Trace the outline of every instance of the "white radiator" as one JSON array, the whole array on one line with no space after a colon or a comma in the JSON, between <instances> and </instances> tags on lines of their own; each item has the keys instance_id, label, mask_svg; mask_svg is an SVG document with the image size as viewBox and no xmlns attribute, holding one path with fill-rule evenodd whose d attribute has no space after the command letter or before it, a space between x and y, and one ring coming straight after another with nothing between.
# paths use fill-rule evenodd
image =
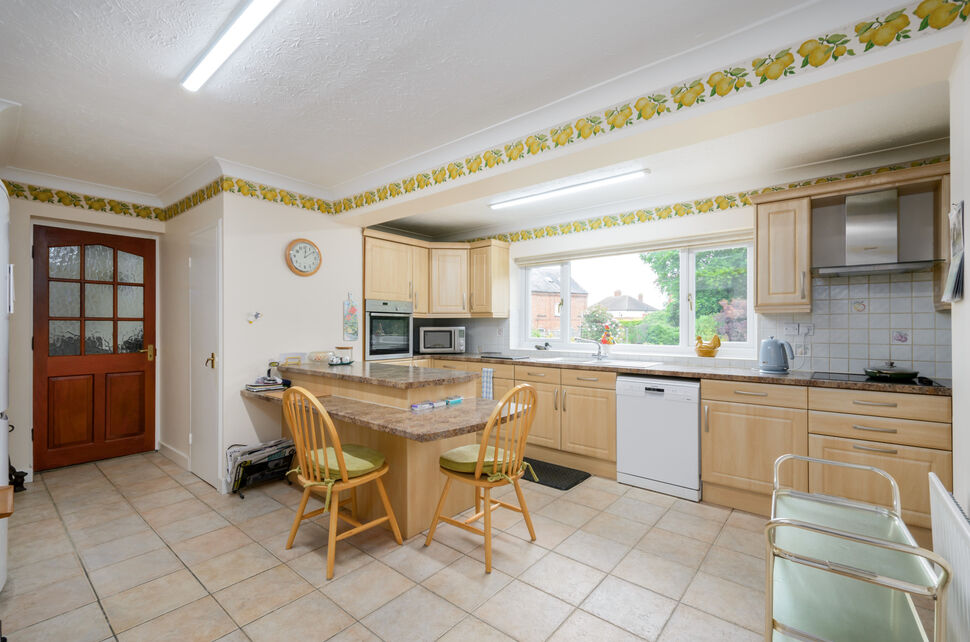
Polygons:
<instances>
[{"instance_id":1,"label":"white radiator","mask_svg":"<svg viewBox=\"0 0 970 642\"><path fill-rule=\"evenodd\" d=\"M952 569L952 575L946 597L946 625L948 641L970 640L970 521L959 505L934 473L929 473L933 550L948 561Z\"/></svg>"}]
</instances>

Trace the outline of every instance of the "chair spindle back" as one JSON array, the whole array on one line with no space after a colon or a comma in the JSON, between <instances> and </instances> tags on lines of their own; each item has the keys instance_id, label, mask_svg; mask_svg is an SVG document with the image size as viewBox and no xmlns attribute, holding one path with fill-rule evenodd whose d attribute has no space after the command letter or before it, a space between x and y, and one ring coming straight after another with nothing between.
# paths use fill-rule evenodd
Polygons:
<instances>
[{"instance_id":1,"label":"chair spindle back","mask_svg":"<svg viewBox=\"0 0 970 642\"><path fill-rule=\"evenodd\" d=\"M328 445L333 447L337 462L334 472L339 474L339 480L348 482L347 471L339 438L331 418L319 400L305 389L295 386L284 391L282 401L285 418L293 439L300 468L300 473L306 481L317 482L335 478L331 475L332 464L327 461L326 453Z\"/></svg>"},{"instance_id":2,"label":"chair spindle back","mask_svg":"<svg viewBox=\"0 0 970 642\"><path fill-rule=\"evenodd\" d=\"M484 429L475 471L475 478L500 474L512 477L521 470L526 440L535 417L537 402L537 395L534 387L528 384L519 384L503 396L492 412ZM486 465L485 460L488 446L494 447L496 455L493 463ZM497 455L500 449L503 455L500 459Z\"/></svg>"}]
</instances>

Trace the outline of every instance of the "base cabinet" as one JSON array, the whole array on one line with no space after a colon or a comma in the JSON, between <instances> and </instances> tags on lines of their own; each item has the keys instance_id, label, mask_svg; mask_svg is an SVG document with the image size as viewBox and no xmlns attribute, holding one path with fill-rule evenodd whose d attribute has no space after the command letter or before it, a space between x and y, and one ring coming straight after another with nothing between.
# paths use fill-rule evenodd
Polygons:
<instances>
[{"instance_id":1,"label":"base cabinet","mask_svg":"<svg viewBox=\"0 0 970 642\"><path fill-rule=\"evenodd\" d=\"M616 394L611 390L573 386L562 386L561 411L561 449L565 451L612 461L616 460Z\"/></svg>"},{"instance_id":2,"label":"base cabinet","mask_svg":"<svg viewBox=\"0 0 970 642\"><path fill-rule=\"evenodd\" d=\"M561 449L561 442L560 385L529 382L535 388L537 395L537 405L535 418L526 442L554 449Z\"/></svg>"}]
</instances>

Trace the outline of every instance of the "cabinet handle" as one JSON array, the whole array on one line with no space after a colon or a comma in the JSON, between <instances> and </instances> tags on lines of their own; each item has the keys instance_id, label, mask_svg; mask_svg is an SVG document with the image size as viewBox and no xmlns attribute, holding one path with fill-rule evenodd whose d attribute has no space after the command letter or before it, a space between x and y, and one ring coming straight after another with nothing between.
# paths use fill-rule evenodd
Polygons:
<instances>
[{"instance_id":1,"label":"cabinet handle","mask_svg":"<svg viewBox=\"0 0 970 642\"><path fill-rule=\"evenodd\" d=\"M463 293L462 302L462 309L463 311L466 310L466 294Z\"/></svg>"},{"instance_id":2,"label":"cabinet handle","mask_svg":"<svg viewBox=\"0 0 970 642\"><path fill-rule=\"evenodd\" d=\"M577 377L577 380L582 381L598 381L598 377Z\"/></svg>"},{"instance_id":3,"label":"cabinet handle","mask_svg":"<svg viewBox=\"0 0 970 642\"><path fill-rule=\"evenodd\" d=\"M806 272L802 270L801 275L801 293L800 298L805 301L806 297Z\"/></svg>"},{"instance_id":4,"label":"cabinet handle","mask_svg":"<svg viewBox=\"0 0 970 642\"><path fill-rule=\"evenodd\" d=\"M892 454L896 454L899 452L895 449L887 449L868 446L853 444L853 448L859 450L875 452L879 453Z\"/></svg>"},{"instance_id":5,"label":"cabinet handle","mask_svg":"<svg viewBox=\"0 0 970 642\"><path fill-rule=\"evenodd\" d=\"M559 389L557 388L554 392L554 410L558 410L558 405Z\"/></svg>"},{"instance_id":6,"label":"cabinet handle","mask_svg":"<svg viewBox=\"0 0 970 642\"><path fill-rule=\"evenodd\" d=\"M870 427L858 425L852 425L852 428L857 430L877 432L884 433L892 433L894 434L898 432L898 430L894 428L888 428Z\"/></svg>"},{"instance_id":7,"label":"cabinet handle","mask_svg":"<svg viewBox=\"0 0 970 642\"><path fill-rule=\"evenodd\" d=\"M562 411L566 413L566 402L567 392L564 388L562 398Z\"/></svg>"},{"instance_id":8,"label":"cabinet handle","mask_svg":"<svg viewBox=\"0 0 970 642\"><path fill-rule=\"evenodd\" d=\"M738 390L734 390L735 394L750 396L766 397L769 394L766 392L757 392Z\"/></svg>"},{"instance_id":9,"label":"cabinet handle","mask_svg":"<svg viewBox=\"0 0 970 642\"><path fill-rule=\"evenodd\" d=\"M545 377L547 373L533 372L528 372L527 370L527 374L531 376Z\"/></svg>"},{"instance_id":10,"label":"cabinet handle","mask_svg":"<svg viewBox=\"0 0 970 642\"><path fill-rule=\"evenodd\" d=\"M709 432L709 405L705 405L705 419L704 417L705 432Z\"/></svg>"},{"instance_id":11,"label":"cabinet handle","mask_svg":"<svg viewBox=\"0 0 970 642\"><path fill-rule=\"evenodd\" d=\"M897 407L897 402L878 402L857 400L853 400L853 404L860 405L868 406L889 407Z\"/></svg>"}]
</instances>

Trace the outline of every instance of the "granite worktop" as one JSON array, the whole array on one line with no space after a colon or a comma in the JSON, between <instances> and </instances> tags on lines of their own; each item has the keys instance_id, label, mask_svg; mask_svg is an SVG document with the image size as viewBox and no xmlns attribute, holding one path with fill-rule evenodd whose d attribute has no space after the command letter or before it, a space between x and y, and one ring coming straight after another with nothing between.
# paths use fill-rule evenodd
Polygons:
<instances>
[{"instance_id":1,"label":"granite worktop","mask_svg":"<svg viewBox=\"0 0 970 642\"><path fill-rule=\"evenodd\" d=\"M483 399L467 399L454 406L418 412L336 396L320 396L319 399L332 419L344 421L368 428L389 433L419 442L433 441L476 432L483 429L491 413L496 408L496 401ZM240 394L245 398L261 400L281 405L283 391L253 392L243 389Z\"/></svg>"},{"instance_id":2,"label":"granite worktop","mask_svg":"<svg viewBox=\"0 0 970 642\"><path fill-rule=\"evenodd\" d=\"M348 365L330 366L325 363L313 363L291 366L281 366L277 369L283 377L288 378L293 375L312 376L358 382L377 386L401 389L409 389L468 382L479 378L479 374L444 369L411 367L403 365L385 364L378 362L357 362Z\"/></svg>"},{"instance_id":3,"label":"granite worktop","mask_svg":"<svg viewBox=\"0 0 970 642\"><path fill-rule=\"evenodd\" d=\"M839 389L865 390L887 392L920 394L940 396L952 396L951 381L936 378L937 386L926 386L913 383L896 383L876 381L835 381L812 379L812 371L792 371L786 374L763 373L753 368L730 368L698 365L668 364L644 361L642 366L631 360L609 359L602 361L594 361L587 358L562 357L550 362L548 356L519 360L499 359L469 354L451 354L434 357L449 360L512 365L528 365L532 366L615 372L620 375L633 375L723 380Z\"/></svg>"}]
</instances>

